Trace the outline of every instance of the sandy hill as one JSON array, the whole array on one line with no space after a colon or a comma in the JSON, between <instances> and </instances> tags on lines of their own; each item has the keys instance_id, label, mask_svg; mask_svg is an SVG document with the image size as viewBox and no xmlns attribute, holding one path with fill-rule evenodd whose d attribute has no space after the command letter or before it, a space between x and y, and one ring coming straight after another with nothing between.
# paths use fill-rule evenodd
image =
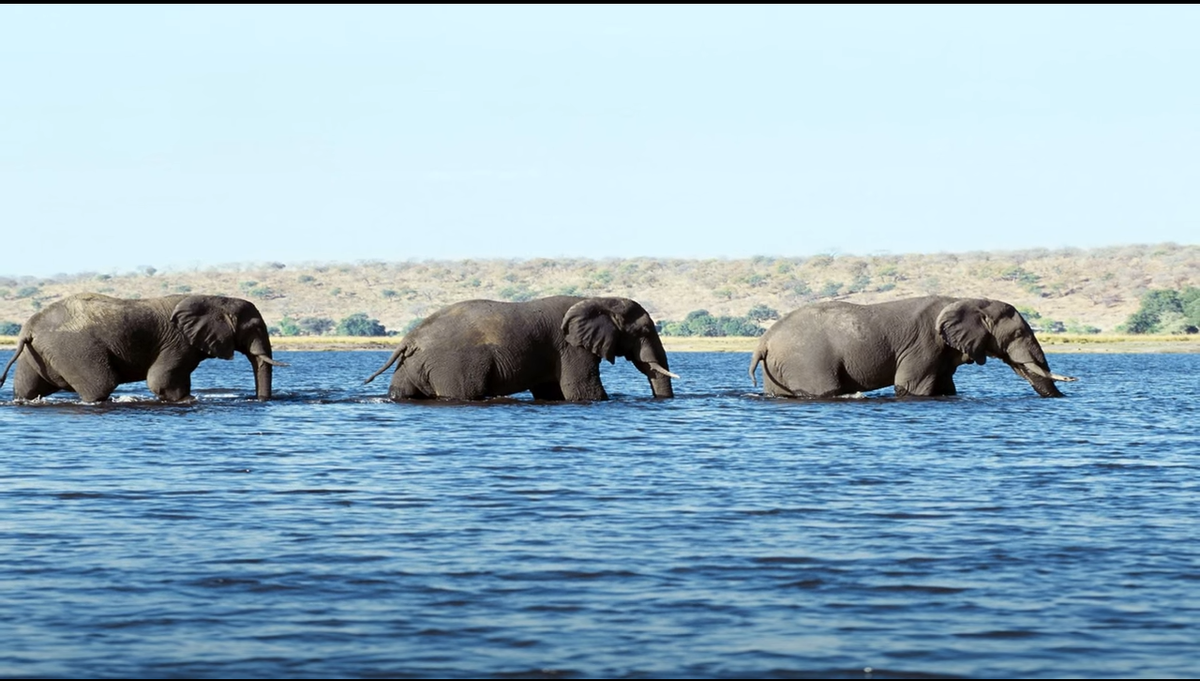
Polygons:
<instances>
[{"instance_id":1,"label":"sandy hill","mask_svg":"<svg viewBox=\"0 0 1200 681\"><path fill-rule=\"evenodd\" d=\"M657 321L680 320L691 310L704 309L715 315L743 315L754 305L764 305L784 313L814 300L839 299L866 303L926 294L992 297L1073 328L1111 331L1139 307L1139 299L1147 289L1200 286L1200 246L1164 244L1104 248L866 256L758 257L743 259L562 259L365 262L333 264L243 264L188 271L156 271L152 267L129 273L84 273L46 278L0 277L0 321L20 322L45 305L76 292L97 292L120 297L146 297L189 292L239 296L254 301L272 326L284 319L326 318L336 321L359 311L379 320L390 330L402 331L410 323L451 302L474 298L518 300L553 294L629 296L641 302Z\"/></svg>"}]
</instances>

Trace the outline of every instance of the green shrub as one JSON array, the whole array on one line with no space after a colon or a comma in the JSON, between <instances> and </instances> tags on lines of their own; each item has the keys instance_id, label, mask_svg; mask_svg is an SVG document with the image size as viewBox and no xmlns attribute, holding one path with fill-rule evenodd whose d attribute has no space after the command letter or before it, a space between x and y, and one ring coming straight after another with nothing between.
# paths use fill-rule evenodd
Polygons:
<instances>
[{"instance_id":1,"label":"green shrub","mask_svg":"<svg viewBox=\"0 0 1200 681\"><path fill-rule=\"evenodd\" d=\"M345 336L367 337L384 336L388 334L385 328L377 319L370 318L364 313L356 313L345 318L337 325L337 334Z\"/></svg>"},{"instance_id":2,"label":"green shrub","mask_svg":"<svg viewBox=\"0 0 1200 681\"><path fill-rule=\"evenodd\" d=\"M324 335L334 328L335 324L333 320L329 318L319 317L307 317L300 320L298 323L299 328L307 335Z\"/></svg>"},{"instance_id":3,"label":"green shrub","mask_svg":"<svg viewBox=\"0 0 1200 681\"><path fill-rule=\"evenodd\" d=\"M278 326L278 334L282 336L297 336L301 335L301 331L295 320L285 315Z\"/></svg>"},{"instance_id":4,"label":"green shrub","mask_svg":"<svg viewBox=\"0 0 1200 681\"><path fill-rule=\"evenodd\" d=\"M1133 334L1163 333L1178 334L1193 334L1200 331L1200 288L1190 287L1181 291L1165 289L1149 290L1142 296L1140 308L1127 319L1118 329Z\"/></svg>"},{"instance_id":5,"label":"green shrub","mask_svg":"<svg viewBox=\"0 0 1200 681\"><path fill-rule=\"evenodd\" d=\"M598 288L605 288L613 281L614 275L610 270L604 269L593 273L591 277L593 284Z\"/></svg>"},{"instance_id":6,"label":"green shrub","mask_svg":"<svg viewBox=\"0 0 1200 681\"><path fill-rule=\"evenodd\" d=\"M746 313L746 319L755 322L759 322L778 319L780 315L777 311L764 304L756 304Z\"/></svg>"},{"instance_id":7,"label":"green shrub","mask_svg":"<svg viewBox=\"0 0 1200 681\"><path fill-rule=\"evenodd\" d=\"M841 282L827 281L823 286L819 294L819 297L833 297L838 295L843 285Z\"/></svg>"},{"instance_id":8,"label":"green shrub","mask_svg":"<svg viewBox=\"0 0 1200 681\"><path fill-rule=\"evenodd\" d=\"M502 298L514 302L522 302L531 300L537 297L537 292L530 290L524 283L519 285L505 287L499 290L498 295Z\"/></svg>"},{"instance_id":9,"label":"green shrub","mask_svg":"<svg viewBox=\"0 0 1200 681\"><path fill-rule=\"evenodd\" d=\"M870 277L864 274L860 274L855 277L846 291L852 294L866 291L870 285L871 281Z\"/></svg>"},{"instance_id":10,"label":"green shrub","mask_svg":"<svg viewBox=\"0 0 1200 681\"><path fill-rule=\"evenodd\" d=\"M747 317L713 316L706 310L696 310L689 313L682 322L666 321L657 324L660 335L671 336L723 337L730 336L761 336L765 330Z\"/></svg>"}]
</instances>

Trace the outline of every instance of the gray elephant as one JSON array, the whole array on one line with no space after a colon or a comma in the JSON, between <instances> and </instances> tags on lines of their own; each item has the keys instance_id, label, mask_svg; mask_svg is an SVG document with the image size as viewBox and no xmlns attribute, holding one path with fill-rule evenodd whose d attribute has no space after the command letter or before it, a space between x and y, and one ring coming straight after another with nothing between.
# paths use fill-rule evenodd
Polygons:
<instances>
[{"instance_id":1,"label":"gray elephant","mask_svg":"<svg viewBox=\"0 0 1200 681\"><path fill-rule=\"evenodd\" d=\"M478 300L455 303L434 313L408 334L383 366L366 380L367 384L396 363L388 394L392 400L442 398L473 400L530 391L535 399L580 401L608 399L598 373L601 357L612 363L618 355L630 360L649 380L654 397L673 397L671 379L679 377L669 371L666 354L650 316L637 302L622 298L556 296L519 303Z\"/></svg>"},{"instance_id":2,"label":"gray elephant","mask_svg":"<svg viewBox=\"0 0 1200 681\"><path fill-rule=\"evenodd\" d=\"M984 364L989 355L1005 362L1043 397L1062 397L1054 382L1077 380L1051 373L1045 356L1029 325L1012 305L997 300L927 296L866 305L843 302L824 302L800 308L783 317L764 334L752 356L749 373L757 385L755 371L763 363L764 391L769 395L793 397L829 397L879 389L894 384L896 396L945 396L957 394L952 377L959 365L969 363Z\"/></svg>"},{"instance_id":3,"label":"gray elephant","mask_svg":"<svg viewBox=\"0 0 1200 681\"><path fill-rule=\"evenodd\" d=\"M16 398L33 399L61 391L76 392L85 402L105 401L119 384L145 380L150 390L164 401L177 401L190 397L192 373L201 361L211 357L231 359L235 350L249 357L254 372L257 397L262 400L271 399L272 366L287 366L273 359L267 327L257 308L247 300L220 296L178 295L150 299L126 300L88 293L69 296L46 307L26 321L19 335L17 349L0 376L2 386L13 363L18 361L13 388Z\"/></svg>"}]
</instances>

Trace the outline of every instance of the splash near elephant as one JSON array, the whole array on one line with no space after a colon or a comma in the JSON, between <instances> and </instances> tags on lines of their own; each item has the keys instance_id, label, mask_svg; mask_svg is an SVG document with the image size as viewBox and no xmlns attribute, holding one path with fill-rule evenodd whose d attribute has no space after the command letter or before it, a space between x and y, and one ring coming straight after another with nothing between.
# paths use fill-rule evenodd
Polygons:
<instances>
[{"instance_id":1,"label":"splash near elephant","mask_svg":"<svg viewBox=\"0 0 1200 681\"><path fill-rule=\"evenodd\" d=\"M1077 380L1051 372L1043 351L1028 323L1012 305L998 300L928 296L867 305L838 302L820 303L797 309L778 321L764 334L751 358L750 375L757 385L756 368L762 363L765 394L786 397L832 397L894 386L897 396L947 396L956 394L953 376L958 366L969 363L983 365L989 356L1005 362L1043 397L1062 397L1054 382Z\"/></svg>"},{"instance_id":2,"label":"splash near elephant","mask_svg":"<svg viewBox=\"0 0 1200 681\"><path fill-rule=\"evenodd\" d=\"M536 400L577 401L604 400L609 398L600 380L599 363L602 358L613 364L617 356L624 357L648 378L654 397L674 397L671 379L679 377L669 371L668 359L651 317L637 302L623 298L558 296L517 303L482 300L463 301L437 311L408 333L384 366L366 380L367 384L396 364L388 395L394 400L444 398L475 400L530 391Z\"/></svg>"},{"instance_id":3,"label":"splash near elephant","mask_svg":"<svg viewBox=\"0 0 1200 681\"><path fill-rule=\"evenodd\" d=\"M84 402L106 401L119 384L145 380L150 390L163 401L179 401L191 396L191 375L201 361L210 358L231 359L235 351L248 356L254 372L257 398L268 401L272 394L272 366L287 366L273 359L267 327L257 308L247 300L219 296L179 295L129 301L91 293L70 296L52 304L32 316L22 327L16 351L0 376L2 386L13 363L17 363L13 387L15 398L35 399L60 391L76 392Z\"/></svg>"}]
</instances>

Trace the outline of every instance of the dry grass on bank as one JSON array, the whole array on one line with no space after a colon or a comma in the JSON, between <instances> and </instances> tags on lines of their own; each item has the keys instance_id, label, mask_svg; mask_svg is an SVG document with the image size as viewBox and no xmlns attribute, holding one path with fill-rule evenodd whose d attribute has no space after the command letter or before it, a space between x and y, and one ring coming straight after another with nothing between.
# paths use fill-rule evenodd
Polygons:
<instances>
[{"instance_id":1,"label":"dry grass on bank","mask_svg":"<svg viewBox=\"0 0 1200 681\"><path fill-rule=\"evenodd\" d=\"M279 326L285 318L338 320L362 312L397 332L446 305L468 299L517 300L558 294L630 297L640 302L657 322L680 321L691 311L706 310L715 316L743 316L754 306L767 306L782 314L821 299L870 303L928 294L995 298L1037 315L1045 328L1054 320L1072 332L1091 327L1110 334L1136 310L1145 291L1200 286L1200 245L1161 244L1104 248L861 256L761 257L737 259L675 259L663 258L422 261L321 264L258 263L189 270L62 274L49 278L0 276L0 322L22 323L33 313L72 293L93 292L121 298L146 298L171 294L202 293L243 297L257 305L269 325Z\"/></svg>"}]
</instances>

